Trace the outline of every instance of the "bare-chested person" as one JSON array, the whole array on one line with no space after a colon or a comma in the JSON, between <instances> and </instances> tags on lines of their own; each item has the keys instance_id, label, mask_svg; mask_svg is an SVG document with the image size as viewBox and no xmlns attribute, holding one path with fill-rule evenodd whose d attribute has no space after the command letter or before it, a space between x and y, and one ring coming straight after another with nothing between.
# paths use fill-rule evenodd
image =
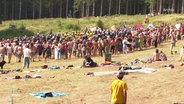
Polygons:
<instances>
[{"instance_id":1,"label":"bare-chested person","mask_svg":"<svg viewBox=\"0 0 184 104\"><path fill-rule=\"evenodd\" d=\"M44 41L42 45L43 45L43 52L42 50L43 54L42 52L44 58L45 56L45 52L47 47L47 43ZM36 48L36 47L35 46L35 48Z\"/></svg>"},{"instance_id":2,"label":"bare-chested person","mask_svg":"<svg viewBox=\"0 0 184 104\"><path fill-rule=\"evenodd\" d=\"M68 47L67 42L63 42L65 43L63 44L65 47L65 51L64 52L65 58L63 59L68 59Z\"/></svg>"},{"instance_id":3,"label":"bare-chested person","mask_svg":"<svg viewBox=\"0 0 184 104\"><path fill-rule=\"evenodd\" d=\"M21 62L21 58L23 54L23 49L21 44L15 46L14 53L16 57L16 62Z\"/></svg>"},{"instance_id":4,"label":"bare-chested person","mask_svg":"<svg viewBox=\"0 0 184 104\"><path fill-rule=\"evenodd\" d=\"M110 42L110 51L113 55L115 52L115 40L113 38Z\"/></svg>"},{"instance_id":5,"label":"bare-chested person","mask_svg":"<svg viewBox=\"0 0 184 104\"><path fill-rule=\"evenodd\" d=\"M36 46L35 48L34 43L32 43L30 44L31 54L31 59L34 63L34 58L36 54Z\"/></svg>"},{"instance_id":6,"label":"bare-chested person","mask_svg":"<svg viewBox=\"0 0 184 104\"><path fill-rule=\"evenodd\" d=\"M1 43L0 46L0 59L1 57L3 62L5 57L6 51L4 45Z\"/></svg>"},{"instance_id":7,"label":"bare-chested person","mask_svg":"<svg viewBox=\"0 0 184 104\"><path fill-rule=\"evenodd\" d=\"M36 42L35 47L36 47L36 51L38 56L38 60L41 61L41 56L43 51L43 47L41 43L42 42L37 41L39 42Z\"/></svg>"},{"instance_id":8,"label":"bare-chested person","mask_svg":"<svg viewBox=\"0 0 184 104\"><path fill-rule=\"evenodd\" d=\"M57 48L58 46L59 58L60 59L65 58L63 57L64 55L64 51L63 53L62 48L63 46L62 41L59 42Z\"/></svg>"},{"instance_id":9,"label":"bare-chested person","mask_svg":"<svg viewBox=\"0 0 184 104\"><path fill-rule=\"evenodd\" d=\"M72 52L75 57L77 54L76 55L78 44L76 40L74 40L73 43L72 48Z\"/></svg>"},{"instance_id":10,"label":"bare-chested person","mask_svg":"<svg viewBox=\"0 0 184 104\"><path fill-rule=\"evenodd\" d=\"M80 41L78 45L77 52L78 53L77 56L82 58L82 42Z\"/></svg>"},{"instance_id":11,"label":"bare-chested person","mask_svg":"<svg viewBox=\"0 0 184 104\"><path fill-rule=\"evenodd\" d=\"M114 49L114 53L117 54L118 54L118 36L116 35L114 39L115 48Z\"/></svg>"},{"instance_id":12,"label":"bare-chested person","mask_svg":"<svg viewBox=\"0 0 184 104\"><path fill-rule=\"evenodd\" d=\"M93 40L92 42L93 46L92 44L93 48L92 52L94 53L92 53L95 57L97 54L98 44L96 40Z\"/></svg>"},{"instance_id":13,"label":"bare-chested person","mask_svg":"<svg viewBox=\"0 0 184 104\"><path fill-rule=\"evenodd\" d=\"M102 39L100 38L98 38L98 54L101 56L103 56L102 49Z\"/></svg>"},{"instance_id":14,"label":"bare-chested person","mask_svg":"<svg viewBox=\"0 0 184 104\"><path fill-rule=\"evenodd\" d=\"M103 40L104 53L109 53L110 49L109 43L107 42L109 42L106 38L104 39Z\"/></svg>"},{"instance_id":15,"label":"bare-chested person","mask_svg":"<svg viewBox=\"0 0 184 104\"><path fill-rule=\"evenodd\" d=\"M67 43L68 49L68 53L69 59L71 59L72 51L73 44L71 40L70 39Z\"/></svg>"},{"instance_id":16,"label":"bare-chested person","mask_svg":"<svg viewBox=\"0 0 184 104\"><path fill-rule=\"evenodd\" d=\"M86 53L89 57L91 54L91 49L92 45L90 44L92 44L89 39L88 41L87 39L86 44Z\"/></svg>"}]
</instances>

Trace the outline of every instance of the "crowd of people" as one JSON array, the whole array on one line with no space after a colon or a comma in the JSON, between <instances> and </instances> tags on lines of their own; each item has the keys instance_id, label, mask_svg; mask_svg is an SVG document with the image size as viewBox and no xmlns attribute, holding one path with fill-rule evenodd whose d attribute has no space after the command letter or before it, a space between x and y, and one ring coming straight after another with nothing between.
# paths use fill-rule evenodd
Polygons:
<instances>
[{"instance_id":1,"label":"crowd of people","mask_svg":"<svg viewBox=\"0 0 184 104\"><path fill-rule=\"evenodd\" d=\"M159 51L157 48L162 42L170 40L171 42L170 51L173 55L173 49L177 40L182 40L181 46L180 59L181 60L184 53L184 26L181 25L179 29L173 25L169 25L164 23L161 25L156 27L154 26L150 26L145 28L141 27L136 27L126 28L124 25L119 28L114 30L109 30L97 28L96 30L92 31L88 29L82 32L75 32L59 34L53 34L52 31L47 35L39 34L30 37L24 36L20 37L16 37L9 39L0 39L0 65L2 69L6 62L11 63L13 54L16 58L16 62L21 62L23 58L23 68L29 68L30 62L31 61L35 62L35 58L37 58L37 61L52 59L58 60L63 59L70 59L73 57L84 58L85 59L83 63L82 67L94 67L98 65L92 60L90 56L103 56L103 53L122 54L127 54L127 53L146 49L152 47L156 48L155 52L153 56L153 61L166 61L167 58L163 51ZM124 76L125 72L119 72L117 76L118 79L112 82L110 88L112 96L111 101L112 104L126 104L127 100L127 92L128 88L126 83L122 80ZM7 56L7 59L4 58ZM184 65L184 63L181 64Z\"/></svg>"},{"instance_id":2,"label":"crowd of people","mask_svg":"<svg viewBox=\"0 0 184 104\"><path fill-rule=\"evenodd\" d=\"M157 48L160 43L164 41L171 40L171 55L173 52L173 48L177 39L178 41L184 33L184 26L182 26L178 29L173 25L169 25L164 23L159 26L155 27L156 26L150 26L145 28L141 27L136 27L136 26L129 28L122 26L119 29L111 30L96 28L96 30L90 31L90 29L86 29L82 32L72 32L68 33L68 32L61 34L53 34L52 31L47 35L39 34L39 33L35 35L30 37L24 36L20 37L16 37L9 39L1 39L0 44L0 56L4 62L5 58L5 55L7 55L7 62L10 63L13 55L15 55L17 62L21 62L22 58L23 58L25 62L25 56L32 60L30 61L35 61L35 57L37 57L38 61L42 60L47 61L48 58L52 58L56 60L63 59L71 59L72 56L81 58L85 56L103 56L103 53L107 53L111 52L113 54L127 54L127 53L139 50L143 50L152 46ZM27 48L29 48L30 55L25 55L27 54L24 50Z\"/></svg>"}]
</instances>

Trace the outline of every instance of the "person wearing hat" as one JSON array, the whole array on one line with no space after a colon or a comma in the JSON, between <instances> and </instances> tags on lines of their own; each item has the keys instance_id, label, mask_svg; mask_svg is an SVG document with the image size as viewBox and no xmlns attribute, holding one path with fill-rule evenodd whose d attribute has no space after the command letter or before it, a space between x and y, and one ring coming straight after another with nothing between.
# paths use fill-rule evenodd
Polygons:
<instances>
[{"instance_id":1,"label":"person wearing hat","mask_svg":"<svg viewBox=\"0 0 184 104\"><path fill-rule=\"evenodd\" d=\"M128 88L126 82L125 82L122 80L124 76L125 72L120 71L117 75L117 79L113 81L110 87L111 93L111 104L127 104L127 92Z\"/></svg>"}]
</instances>

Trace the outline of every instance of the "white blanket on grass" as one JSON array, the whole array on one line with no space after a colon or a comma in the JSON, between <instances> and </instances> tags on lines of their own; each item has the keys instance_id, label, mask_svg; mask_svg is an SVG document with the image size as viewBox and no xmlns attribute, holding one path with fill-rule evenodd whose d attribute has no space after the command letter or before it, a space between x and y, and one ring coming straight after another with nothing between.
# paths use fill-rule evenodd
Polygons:
<instances>
[{"instance_id":1,"label":"white blanket on grass","mask_svg":"<svg viewBox=\"0 0 184 104\"><path fill-rule=\"evenodd\" d=\"M134 72L140 72L148 74L158 71L152 68L141 68L143 69L139 69L131 70L133 69L124 70L124 72L129 72L127 73ZM100 76L105 75L116 74L120 71L103 71L101 72L94 72L94 76Z\"/></svg>"},{"instance_id":2,"label":"white blanket on grass","mask_svg":"<svg viewBox=\"0 0 184 104\"><path fill-rule=\"evenodd\" d=\"M124 72L140 72L149 74L150 73L156 72L156 70L152 68L143 68L141 69L134 69L136 70L129 69L131 70L127 69L129 70L124 70Z\"/></svg>"}]
</instances>

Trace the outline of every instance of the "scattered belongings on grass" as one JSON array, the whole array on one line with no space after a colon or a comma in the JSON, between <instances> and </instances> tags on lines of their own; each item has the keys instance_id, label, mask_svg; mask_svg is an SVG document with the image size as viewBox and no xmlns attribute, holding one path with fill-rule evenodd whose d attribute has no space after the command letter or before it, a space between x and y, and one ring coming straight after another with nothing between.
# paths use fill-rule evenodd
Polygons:
<instances>
[{"instance_id":1,"label":"scattered belongings on grass","mask_svg":"<svg viewBox=\"0 0 184 104\"><path fill-rule=\"evenodd\" d=\"M106 61L106 62L99 65L100 67L107 66L121 66L121 63L117 61L118 62L112 62Z\"/></svg>"},{"instance_id":2,"label":"scattered belongings on grass","mask_svg":"<svg viewBox=\"0 0 184 104\"><path fill-rule=\"evenodd\" d=\"M140 72L149 74L150 73L151 73L158 71L152 68L140 68L142 69L136 68L132 68L124 70L123 67L121 70L125 72L131 73L129 72Z\"/></svg>"},{"instance_id":3,"label":"scattered belongings on grass","mask_svg":"<svg viewBox=\"0 0 184 104\"><path fill-rule=\"evenodd\" d=\"M65 68L67 69L71 69L75 66L73 65L69 65Z\"/></svg>"},{"instance_id":4,"label":"scattered belongings on grass","mask_svg":"<svg viewBox=\"0 0 184 104\"><path fill-rule=\"evenodd\" d=\"M100 76L114 74L116 74L120 71L103 71L99 72L89 72L84 75L88 76ZM127 74L129 73L124 73Z\"/></svg>"},{"instance_id":5,"label":"scattered belongings on grass","mask_svg":"<svg viewBox=\"0 0 184 104\"><path fill-rule=\"evenodd\" d=\"M51 66L49 69L51 70L60 69L60 67L58 66Z\"/></svg>"},{"instance_id":6,"label":"scattered belongings on grass","mask_svg":"<svg viewBox=\"0 0 184 104\"><path fill-rule=\"evenodd\" d=\"M41 75L33 75L32 78L42 78Z\"/></svg>"},{"instance_id":7,"label":"scattered belongings on grass","mask_svg":"<svg viewBox=\"0 0 184 104\"><path fill-rule=\"evenodd\" d=\"M7 74L12 71L8 69L4 70L0 70L0 74Z\"/></svg>"},{"instance_id":8,"label":"scattered belongings on grass","mask_svg":"<svg viewBox=\"0 0 184 104\"><path fill-rule=\"evenodd\" d=\"M45 65L41 66L41 69L47 69L48 67L48 65Z\"/></svg>"},{"instance_id":9,"label":"scattered belongings on grass","mask_svg":"<svg viewBox=\"0 0 184 104\"><path fill-rule=\"evenodd\" d=\"M17 76L14 77L14 79L22 79L22 77L21 77L17 75Z\"/></svg>"},{"instance_id":10,"label":"scattered belongings on grass","mask_svg":"<svg viewBox=\"0 0 184 104\"><path fill-rule=\"evenodd\" d=\"M68 96L68 94L61 93L55 92L40 92L38 93L31 93L30 95L35 97L38 98L42 99L45 98L59 97L64 96Z\"/></svg>"},{"instance_id":11,"label":"scattered belongings on grass","mask_svg":"<svg viewBox=\"0 0 184 104\"><path fill-rule=\"evenodd\" d=\"M23 77L22 77L18 75L17 75L11 79L31 79L42 78L41 75L33 75L33 76L26 74L28 75L26 75ZM4 77L3 79L10 79L8 77Z\"/></svg>"},{"instance_id":12,"label":"scattered belongings on grass","mask_svg":"<svg viewBox=\"0 0 184 104\"><path fill-rule=\"evenodd\" d=\"M124 73L127 74L133 72L139 72L148 74L158 71L152 68L144 68L137 66L133 66L127 67L129 66L125 67L120 67L119 70L115 71L108 71L94 72L89 72L83 75L90 76L100 76L105 75L116 74L120 71L126 72Z\"/></svg>"},{"instance_id":13,"label":"scattered belongings on grass","mask_svg":"<svg viewBox=\"0 0 184 104\"><path fill-rule=\"evenodd\" d=\"M167 69L173 69L174 67L174 65L172 64L168 65L169 66L165 65L161 66L164 67Z\"/></svg>"},{"instance_id":14,"label":"scattered belongings on grass","mask_svg":"<svg viewBox=\"0 0 184 104\"><path fill-rule=\"evenodd\" d=\"M12 72L22 72L24 70L20 69L16 69L12 70Z\"/></svg>"}]
</instances>

